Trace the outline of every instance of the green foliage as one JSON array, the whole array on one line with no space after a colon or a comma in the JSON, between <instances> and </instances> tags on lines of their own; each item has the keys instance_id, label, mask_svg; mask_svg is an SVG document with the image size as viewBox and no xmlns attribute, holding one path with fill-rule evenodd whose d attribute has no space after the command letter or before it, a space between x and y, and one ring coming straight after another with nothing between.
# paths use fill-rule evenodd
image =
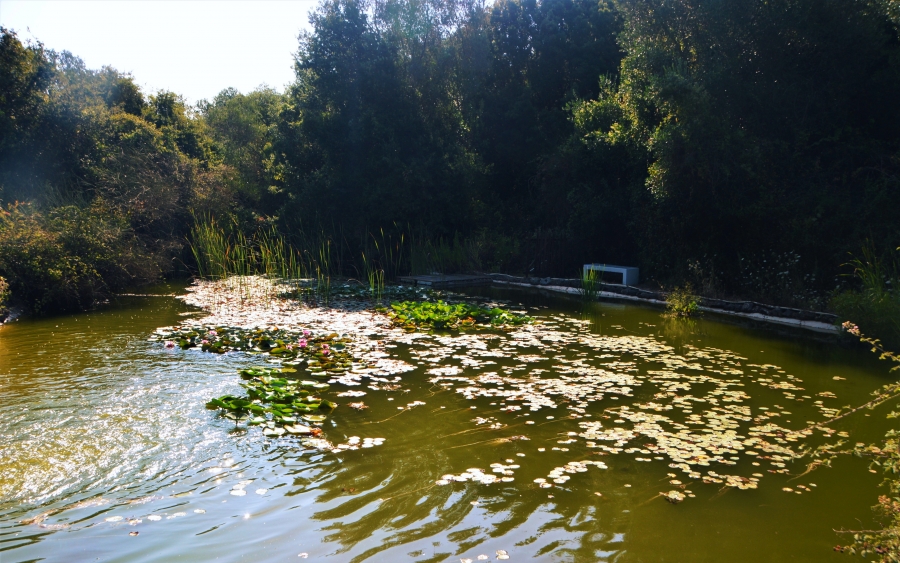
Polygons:
<instances>
[{"instance_id":1,"label":"green foliage","mask_svg":"<svg viewBox=\"0 0 900 563\"><path fill-rule=\"evenodd\" d=\"M224 163L236 172L235 176L227 179L234 184L237 195L244 204L268 213L273 213L284 204L283 189L279 185L283 179L283 167L276 162L275 146L278 141L278 129L280 114L283 108L284 98L271 89L260 89L248 94L242 94L230 88L221 92L210 102L204 101L200 103L202 119L217 147Z\"/></svg>"},{"instance_id":2,"label":"green foliage","mask_svg":"<svg viewBox=\"0 0 900 563\"><path fill-rule=\"evenodd\" d=\"M683 278L686 263L703 255L718 255L727 280L739 279L738 257L759 255L764 251L803 255L806 274L824 266L823 282L836 272L840 257L870 233L894 242L898 220L884 209L898 192L900 106L893 101L900 88L900 43L888 12L889 3L861 1L841 2L819 1L733 2L651 0L618 3L624 26L619 41L626 54L618 77L603 78L600 96L571 106L579 136L612 175L632 193L635 217L630 234L638 239L643 265L659 277ZM639 166L622 167L623 159Z\"/></svg>"},{"instance_id":3,"label":"green foliage","mask_svg":"<svg viewBox=\"0 0 900 563\"><path fill-rule=\"evenodd\" d=\"M573 130L563 106L574 97L595 95L597 75L615 71L621 56L614 40L619 18L609 6L586 1L503 2L489 8L472 2L392 1L381 3L348 0L322 2L312 19L313 28L302 37L297 63L297 82L287 94L277 144L287 201L278 215L307 225L337 223L354 238L369 231L371 225L410 224L417 233L426 226L429 234L412 241L412 271L463 271L496 264L524 269L535 253L543 253L542 268L549 269L561 249L518 242L544 236L543 226L553 223L553 238L565 237L567 205L557 188L572 184L567 177L551 188L535 187L535 178L561 166L548 163ZM566 256L579 247L568 245Z\"/></svg>"},{"instance_id":4,"label":"green foliage","mask_svg":"<svg viewBox=\"0 0 900 563\"><path fill-rule=\"evenodd\" d=\"M190 235L190 245L200 277L223 279L231 275L264 275L288 280L304 278L309 271L327 270L327 260L322 261L326 256L320 255L318 260L293 248L274 226L262 226L248 236L238 229L233 216L229 224L222 226L212 216L195 216Z\"/></svg>"},{"instance_id":5,"label":"green foliage","mask_svg":"<svg viewBox=\"0 0 900 563\"><path fill-rule=\"evenodd\" d=\"M33 207L8 215L3 232L7 240L19 240L23 248L4 247L8 281L17 299L46 313L88 307L125 283L151 281L180 262L184 236L190 225L189 211L227 213L233 200L229 168L220 162L203 121L196 118L176 94L164 91L146 98L131 77L108 67L91 71L72 53L47 51L40 43L23 44L12 30L1 29L0 40L0 203L31 202ZM21 225L34 223L34 232L29 236ZM44 288L54 288L45 296L35 295Z\"/></svg>"},{"instance_id":6,"label":"green foliage","mask_svg":"<svg viewBox=\"0 0 900 563\"><path fill-rule=\"evenodd\" d=\"M366 259L365 252L362 256L363 265L365 273L369 291L372 297L380 302L384 293L385 275L384 270L378 268L368 260Z\"/></svg>"},{"instance_id":7,"label":"green foliage","mask_svg":"<svg viewBox=\"0 0 900 563\"><path fill-rule=\"evenodd\" d=\"M450 304L440 300L434 302L426 301L415 301L395 302L391 304L391 310L387 311L394 323L409 330L414 330L418 328L441 329L457 329L474 328L481 324L495 327L514 326L532 322L530 317L515 314L500 308L484 308L465 303Z\"/></svg>"},{"instance_id":8,"label":"green foliage","mask_svg":"<svg viewBox=\"0 0 900 563\"><path fill-rule=\"evenodd\" d=\"M817 282L815 273L804 272L801 256L791 251L780 253L763 251L739 259L738 279L732 285L745 298L791 306L818 309L822 308L825 303L820 291L817 291Z\"/></svg>"},{"instance_id":9,"label":"green foliage","mask_svg":"<svg viewBox=\"0 0 900 563\"><path fill-rule=\"evenodd\" d=\"M699 308L698 297L693 294L693 289L689 284L681 287L677 287L667 293L666 298L666 315L670 317L679 317L686 318L694 316L699 312Z\"/></svg>"},{"instance_id":10,"label":"green foliage","mask_svg":"<svg viewBox=\"0 0 900 563\"><path fill-rule=\"evenodd\" d=\"M325 420L324 416L313 414L325 409L332 410L338 405L310 393L328 389L328 384L311 381L299 381L293 378L277 377L283 373L289 377L292 370L287 370L242 370L241 377L247 381L241 384L247 391L247 397L238 397L227 395L211 399L205 406L210 409L220 409L225 411L224 416L238 422L248 420L250 425L265 425L272 429L285 427L288 432L300 434L312 434L311 429L307 428L293 432L291 428L298 423L300 417L308 422L320 422ZM269 371L261 375L246 375L251 371ZM284 431L273 433L281 436Z\"/></svg>"},{"instance_id":11,"label":"green foliage","mask_svg":"<svg viewBox=\"0 0 900 563\"><path fill-rule=\"evenodd\" d=\"M209 400L205 407L224 411L224 416L237 422L246 421L251 425L262 425L266 436L280 436L286 432L292 434L317 434L314 430L299 425L300 420L319 423L325 420L324 416L315 413L336 408L337 404L311 394L328 390L329 384L319 381L298 379L303 362L310 377L329 377L351 370L353 359L349 346L350 340L335 333L314 334L309 331L292 331L280 329L251 329L232 327L185 326L156 334L169 348L194 349L219 354L231 351L262 352L281 359L285 367L279 369L267 368L249 368L238 370L247 393L245 397L226 395Z\"/></svg>"},{"instance_id":12,"label":"green foliage","mask_svg":"<svg viewBox=\"0 0 900 563\"><path fill-rule=\"evenodd\" d=\"M457 232L451 242L442 237L435 239L421 235L414 235L410 237L410 260L409 269L412 274L430 274L434 272L439 272L445 274L462 273L480 269L479 256L472 239L464 240Z\"/></svg>"},{"instance_id":13,"label":"green foliage","mask_svg":"<svg viewBox=\"0 0 900 563\"><path fill-rule=\"evenodd\" d=\"M39 312L69 311L87 308L130 284L154 278L159 273L153 269L153 261L131 231L126 221L101 206L99 202L90 208L84 209L74 206L59 207L45 214L26 204L10 205L0 212L0 274L7 279L13 296L19 301Z\"/></svg>"},{"instance_id":14,"label":"green foliage","mask_svg":"<svg viewBox=\"0 0 900 563\"><path fill-rule=\"evenodd\" d=\"M581 288L580 292L583 300L588 301L596 301L599 294L598 282L599 282L597 270L592 269L581 271Z\"/></svg>"},{"instance_id":15,"label":"green foliage","mask_svg":"<svg viewBox=\"0 0 900 563\"><path fill-rule=\"evenodd\" d=\"M889 347L897 347L900 343L900 292L900 254L892 253L882 257L877 254L872 244L863 247L861 256L852 259L847 265L853 268L853 276L859 285L859 289L845 290L834 295L830 305L841 318L852 319L868 333L885 341Z\"/></svg>"},{"instance_id":16,"label":"green foliage","mask_svg":"<svg viewBox=\"0 0 900 563\"><path fill-rule=\"evenodd\" d=\"M27 47L20 42L13 31L0 27L0 161L6 166L10 164L9 158L16 152L17 145L29 141L34 125L41 118L53 72L53 68L41 44ZM6 169L7 174L16 172ZM1 186L9 179L4 178Z\"/></svg>"},{"instance_id":17,"label":"green foliage","mask_svg":"<svg viewBox=\"0 0 900 563\"><path fill-rule=\"evenodd\" d=\"M8 309L8 304L10 296L9 285L3 277L0 277L0 318L5 317Z\"/></svg>"},{"instance_id":18,"label":"green foliage","mask_svg":"<svg viewBox=\"0 0 900 563\"><path fill-rule=\"evenodd\" d=\"M870 460L870 470L881 469L885 475L882 485L888 489L888 495L879 495L877 504L871 508L882 518L880 529L854 530L841 530L842 533L852 534L853 543L846 546L835 546L836 551L858 554L864 557L874 556L880 563L895 563L900 561L900 476L900 432L893 429L886 433L884 442L880 445L859 443L850 451L837 450L827 447L820 448L814 457L822 458L817 463L827 464L838 454L850 453ZM900 355L884 348L880 340L864 335L858 326L848 321L841 326L850 334L871 347L872 352L879 353L881 359L896 363L891 372L900 370ZM881 390L874 392L875 399L840 416L841 417L864 408L871 409L900 395L900 383L886 384ZM886 418L893 419L900 417L900 413L892 412Z\"/></svg>"}]
</instances>

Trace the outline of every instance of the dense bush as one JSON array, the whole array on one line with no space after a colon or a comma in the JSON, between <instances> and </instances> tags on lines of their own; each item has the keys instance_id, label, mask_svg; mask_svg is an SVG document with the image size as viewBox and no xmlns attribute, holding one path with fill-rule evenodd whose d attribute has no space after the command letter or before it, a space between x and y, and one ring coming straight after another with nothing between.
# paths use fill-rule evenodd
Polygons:
<instances>
[{"instance_id":1,"label":"dense bush","mask_svg":"<svg viewBox=\"0 0 900 563\"><path fill-rule=\"evenodd\" d=\"M8 313L8 303L10 295L8 283L6 281L3 277L0 277L0 322L2 322L6 317Z\"/></svg>"},{"instance_id":2,"label":"dense bush","mask_svg":"<svg viewBox=\"0 0 900 563\"><path fill-rule=\"evenodd\" d=\"M9 206L0 213L0 275L8 280L11 293L19 301L38 312L72 311L88 308L98 301L106 298L113 292L134 283L154 279L158 274L154 262L131 231L126 221L98 205L85 209L74 206L63 206L45 214L26 204Z\"/></svg>"},{"instance_id":3,"label":"dense bush","mask_svg":"<svg viewBox=\"0 0 900 563\"><path fill-rule=\"evenodd\" d=\"M853 268L852 276L855 287L836 293L831 300L831 306L843 321L850 321L871 337L879 338L888 348L897 349L900 345L900 253L877 254L873 245L869 244L863 250L860 256L850 261L847 265Z\"/></svg>"}]
</instances>

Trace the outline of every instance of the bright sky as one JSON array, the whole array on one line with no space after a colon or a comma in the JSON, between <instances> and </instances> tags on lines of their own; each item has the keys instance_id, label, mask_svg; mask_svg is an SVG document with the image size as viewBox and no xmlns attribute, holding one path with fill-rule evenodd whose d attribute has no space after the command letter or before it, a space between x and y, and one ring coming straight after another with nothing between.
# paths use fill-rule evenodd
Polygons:
<instances>
[{"instance_id":1,"label":"bright sky","mask_svg":"<svg viewBox=\"0 0 900 563\"><path fill-rule=\"evenodd\" d=\"M280 91L293 79L293 54L297 51L299 31L309 28L308 13L318 4L315 0L0 0L0 25L16 31L21 40L40 40L46 47L59 51L67 50L84 60L89 69L109 65L123 72L130 72L147 94L166 89L184 96L189 103L212 98L224 88L232 87L246 93L264 83Z\"/></svg>"}]
</instances>

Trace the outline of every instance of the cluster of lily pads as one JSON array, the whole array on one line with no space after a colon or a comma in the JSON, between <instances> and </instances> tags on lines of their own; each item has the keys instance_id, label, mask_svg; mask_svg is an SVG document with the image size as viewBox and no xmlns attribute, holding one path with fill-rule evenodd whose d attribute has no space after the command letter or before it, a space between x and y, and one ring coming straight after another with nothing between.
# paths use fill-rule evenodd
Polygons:
<instances>
[{"instance_id":1,"label":"cluster of lily pads","mask_svg":"<svg viewBox=\"0 0 900 563\"><path fill-rule=\"evenodd\" d=\"M437 293L436 291L428 288L405 285L386 285L377 292L374 292L368 285L354 282L350 283L344 283L332 284L330 287L330 296L335 299L349 299L370 300L377 295L386 300L395 299L425 299Z\"/></svg>"},{"instance_id":2,"label":"cluster of lily pads","mask_svg":"<svg viewBox=\"0 0 900 563\"><path fill-rule=\"evenodd\" d=\"M300 380L284 377L281 369L270 369L252 368L239 370L240 376L246 381L241 384L247 391L247 397L236 397L232 395L225 395L211 400L205 405L210 409L220 409L225 411L225 417L239 422L246 421L250 425L262 425L264 435L274 437L286 434L305 435L319 435L321 431L308 425L323 422L327 417L319 411L330 411L338 406L334 403L312 394L318 391L323 391L329 388L328 384L310 380Z\"/></svg>"},{"instance_id":3,"label":"cluster of lily pads","mask_svg":"<svg viewBox=\"0 0 900 563\"><path fill-rule=\"evenodd\" d=\"M350 339L337 333L315 334L308 330L283 329L276 327L250 329L235 327L197 325L157 331L158 338L163 339L167 347L196 348L213 353L236 351L270 355L282 360L284 368L250 368L239 370L247 396L226 395L210 400L206 408L223 410L226 418L239 422L262 426L264 435L274 437L286 434L317 435L322 431L309 425L323 422L327 417L321 412L333 410L337 405L314 394L329 389L329 383L312 380L300 380L298 369L303 363L310 377L329 377L349 371L354 365L348 345Z\"/></svg>"},{"instance_id":4,"label":"cluster of lily pads","mask_svg":"<svg viewBox=\"0 0 900 563\"><path fill-rule=\"evenodd\" d=\"M314 358L327 367L348 364L350 356L345 347L350 340L335 333L315 334L308 330L296 330L274 327L250 329L238 327L193 325L157 330L157 338L165 340L166 347L179 347L183 349L198 348L205 352L218 353L237 351L264 353L287 360L298 358Z\"/></svg>"},{"instance_id":5,"label":"cluster of lily pads","mask_svg":"<svg viewBox=\"0 0 900 563\"><path fill-rule=\"evenodd\" d=\"M440 300L435 301L413 301L393 302L390 309L382 309L393 321L397 325L409 330L415 330L419 328L438 329L460 329L471 328L481 325L487 325L495 327L516 326L532 322L533 318L523 315L517 314L499 307L487 308L467 303L459 303L451 304Z\"/></svg>"}]
</instances>

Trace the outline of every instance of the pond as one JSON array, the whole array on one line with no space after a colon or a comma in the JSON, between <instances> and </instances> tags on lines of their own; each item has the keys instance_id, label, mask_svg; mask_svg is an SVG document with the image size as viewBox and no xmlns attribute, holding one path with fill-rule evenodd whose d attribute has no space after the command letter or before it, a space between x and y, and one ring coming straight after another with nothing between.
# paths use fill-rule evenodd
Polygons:
<instances>
[{"instance_id":1,"label":"pond","mask_svg":"<svg viewBox=\"0 0 900 563\"><path fill-rule=\"evenodd\" d=\"M865 461L849 456L805 474L809 458L794 459L803 449L830 441L869 442L883 437L891 404L855 414L826 427L801 432L842 406L863 404L888 379L887 368L862 349L840 345L831 337L780 331L710 317L688 322L661 318L659 309L609 302L585 304L575 299L515 290L483 289L472 297L526 312L538 322L504 329L409 332L392 326L385 316L335 302L326 310L306 310L292 321L316 334L331 330L347 335L356 368L332 377L321 397L341 405L325 416L318 439L273 435L204 406L213 397L245 394L237 369L283 366L275 356L234 351L220 354L166 346L156 329L176 325L222 326L229 300L209 305L218 318L173 296L184 288L165 287L156 295L125 297L99 311L57 318L21 320L0 328L0 561L283 561L300 559L342 561L731 561L847 561L831 547L850 540L833 529L871 527L881 475L868 472ZM258 320L285 314L278 298L267 303ZM297 366L301 376L316 368Z\"/></svg>"}]
</instances>

